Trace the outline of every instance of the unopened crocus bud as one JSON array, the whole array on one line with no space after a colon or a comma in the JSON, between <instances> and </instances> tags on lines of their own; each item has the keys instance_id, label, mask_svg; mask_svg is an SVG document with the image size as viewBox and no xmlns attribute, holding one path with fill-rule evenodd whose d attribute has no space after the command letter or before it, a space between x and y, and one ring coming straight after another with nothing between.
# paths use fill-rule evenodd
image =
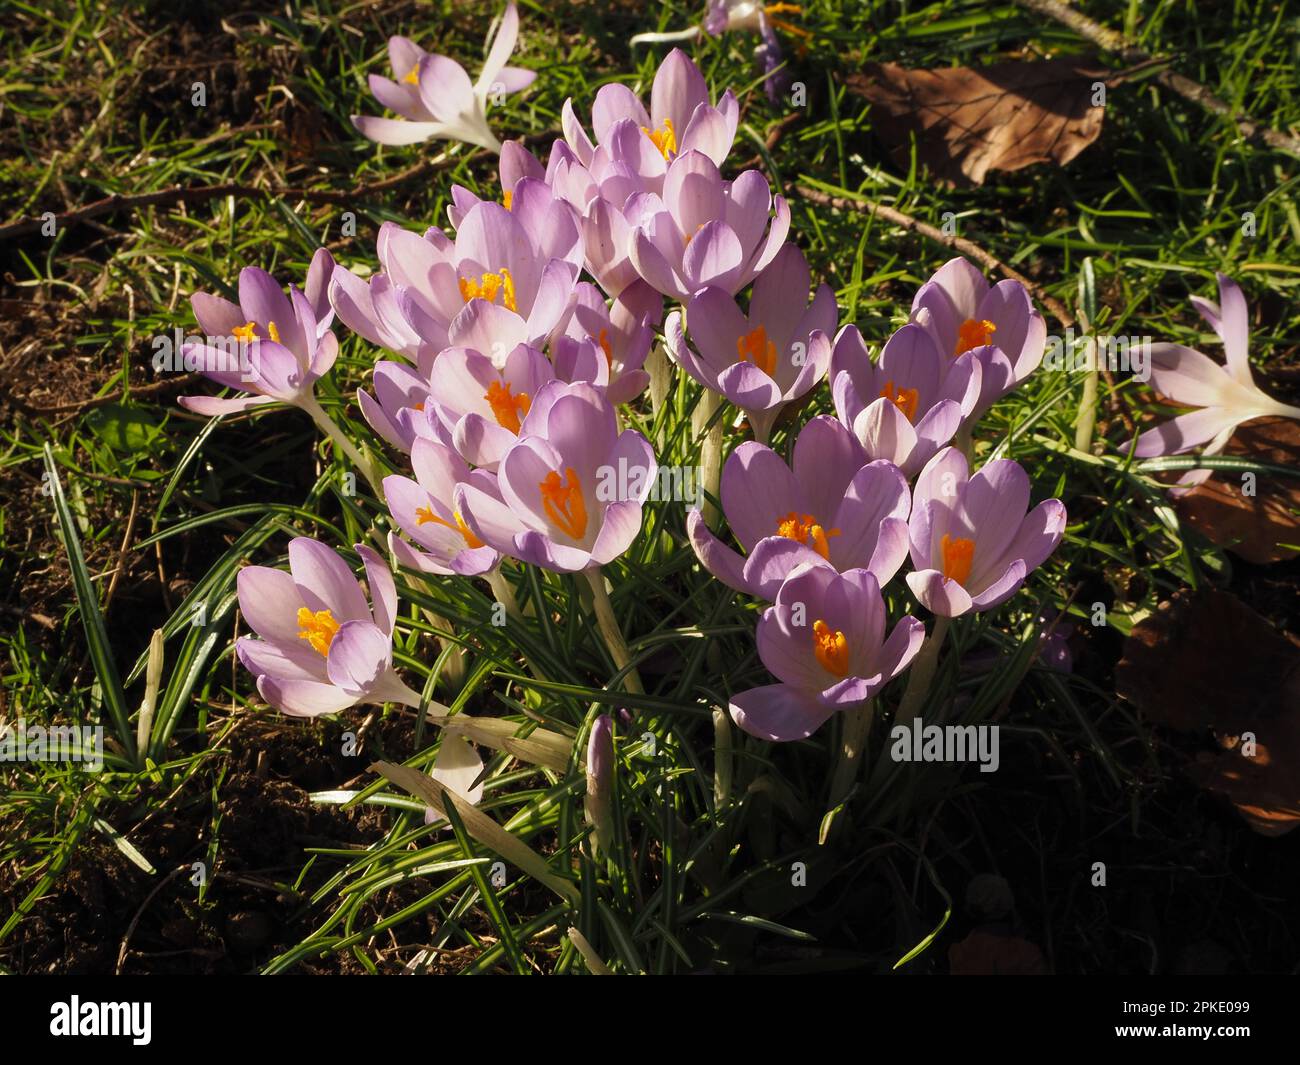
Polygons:
<instances>
[{"instance_id":1,"label":"unopened crocus bud","mask_svg":"<svg viewBox=\"0 0 1300 1065\"><path fill-rule=\"evenodd\" d=\"M613 724L610 715L600 715L590 730L586 764L586 793L584 803L584 812L587 823L592 827L591 848L593 857L607 849L612 837L611 801L613 758Z\"/></svg>"}]
</instances>

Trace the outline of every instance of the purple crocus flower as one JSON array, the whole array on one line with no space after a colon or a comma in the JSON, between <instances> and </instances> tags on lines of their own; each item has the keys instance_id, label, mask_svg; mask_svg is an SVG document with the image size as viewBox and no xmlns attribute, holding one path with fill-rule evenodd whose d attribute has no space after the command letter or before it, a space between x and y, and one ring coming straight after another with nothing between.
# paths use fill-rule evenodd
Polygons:
<instances>
[{"instance_id":1,"label":"purple crocus flower","mask_svg":"<svg viewBox=\"0 0 1300 1065\"><path fill-rule=\"evenodd\" d=\"M564 331L552 344L552 358L558 378L567 382L586 381L604 389L608 399L616 405L629 402L642 392L649 383L649 374L642 368L654 338L654 330L662 316L663 302L660 295L639 280L628 286L609 306L596 286L583 282L578 283L574 312Z\"/></svg>"},{"instance_id":2,"label":"purple crocus flower","mask_svg":"<svg viewBox=\"0 0 1300 1065\"><path fill-rule=\"evenodd\" d=\"M686 302L699 289L712 285L733 296L748 284L776 257L786 239L790 222L789 208L782 196L772 196L766 178L757 170L745 170L732 182L723 181L715 163L701 151L684 151L668 166L662 197L647 192L633 196L623 209L627 219L635 222L629 253L632 263L642 278L660 293Z\"/></svg>"},{"instance_id":3,"label":"purple crocus flower","mask_svg":"<svg viewBox=\"0 0 1300 1065\"><path fill-rule=\"evenodd\" d=\"M477 537L501 553L557 572L576 572L611 562L630 547L641 527L643 505L655 483L657 465L649 442L634 429L618 433L614 408L594 387L584 384L556 386L547 408L530 416L526 433L503 455L498 472L501 501L467 482L456 486L454 506Z\"/></svg>"},{"instance_id":4,"label":"purple crocus flower","mask_svg":"<svg viewBox=\"0 0 1300 1065\"><path fill-rule=\"evenodd\" d=\"M543 348L548 337L565 323L578 270L574 262L547 256L517 216L501 205L483 200L466 211L453 241L437 228L430 228L422 237L387 222L380 230L377 253L384 272L366 282L343 268L334 271L329 298L341 321L369 341L412 358L456 345L475 347L498 363L520 342Z\"/></svg>"},{"instance_id":5,"label":"purple crocus flower","mask_svg":"<svg viewBox=\"0 0 1300 1065\"><path fill-rule=\"evenodd\" d=\"M1008 279L991 286L978 269L965 259L958 256L943 265L915 294L910 319L931 334L941 353L951 358L972 351L981 364L980 397L965 419L966 425L974 422L999 398L1019 385L1041 364L1046 344L1046 326L1042 315L1035 310L1030 295L1021 283Z\"/></svg>"},{"instance_id":6,"label":"purple crocus flower","mask_svg":"<svg viewBox=\"0 0 1300 1065\"><path fill-rule=\"evenodd\" d=\"M613 723L610 715L599 715L590 729L586 758L586 791L584 799L584 812L586 823L592 827L593 857L608 849L613 837L612 804L612 777L614 765L613 734Z\"/></svg>"},{"instance_id":7,"label":"purple crocus flower","mask_svg":"<svg viewBox=\"0 0 1300 1065\"><path fill-rule=\"evenodd\" d=\"M543 262L555 259L567 260L577 269L583 265L584 252L578 214L568 202L557 196L541 175L519 177L508 187L503 176L503 206L510 211L529 237L537 259ZM462 186L452 186L453 203L448 207L448 215L453 227L458 230L471 210L483 201Z\"/></svg>"},{"instance_id":8,"label":"purple crocus flower","mask_svg":"<svg viewBox=\"0 0 1300 1065\"><path fill-rule=\"evenodd\" d=\"M698 509L690 511L686 526L695 552L706 569L732 588L771 601L785 578L802 563L825 561L842 573L850 569L868 569L882 585L892 578L907 557L910 496L905 479L896 467L885 461L868 462L856 440L842 425L826 415L808 421L795 440L792 469L771 448L755 442L742 443L723 466L720 489L722 506L729 526L746 553L744 558L712 534Z\"/></svg>"},{"instance_id":9,"label":"purple crocus flower","mask_svg":"<svg viewBox=\"0 0 1300 1065\"><path fill-rule=\"evenodd\" d=\"M1012 460L993 460L970 476L966 458L959 449L949 447L937 454L920 474L915 486L910 524L910 554L915 571L907 574L907 583L918 600L934 614L950 618L1000 605L1020 588L1028 574L1044 562L1060 543L1066 524L1066 511L1060 499L1048 499L1026 514L1030 498L1030 480L1021 466Z\"/></svg>"},{"instance_id":10,"label":"purple crocus flower","mask_svg":"<svg viewBox=\"0 0 1300 1065\"><path fill-rule=\"evenodd\" d=\"M802 564L781 585L774 604L765 611L756 630L759 658L780 683L744 691L731 697L730 712L736 724L755 737L778 742L800 740L812 734L836 712L859 707L907 667L922 645L925 635L923 623L910 615L902 618L886 639L886 611L876 576L864 569L851 569L841 574L825 562Z\"/></svg>"},{"instance_id":11,"label":"purple crocus flower","mask_svg":"<svg viewBox=\"0 0 1300 1065\"><path fill-rule=\"evenodd\" d=\"M430 381L434 359L432 353L424 352L419 357L416 367L389 360L381 360L373 367L374 395L358 389L357 398L364 417L375 432L399 451L409 454L417 437L436 438L437 434L430 427L425 412L431 400Z\"/></svg>"},{"instance_id":12,"label":"purple crocus flower","mask_svg":"<svg viewBox=\"0 0 1300 1065\"><path fill-rule=\"evenodd\" d=\"M516 442L544 387L556 379L552 365L540 351L521 343L512 350L500 368L479 351L465 347L447 348L433 364L430 383L433 399L425 414L436 436L459 452L468 463L494 470L507 450Z\"/></svg>"},{"instance_id":13,"label":"purple crocus flower","mask_svg":"<svg viewBox=\"0 0 1300 1065\"><path fill-rule=\"evenodd\" d=\"M1135 456L1141 458L1184 453L1203 446L1202 455L1219 455L1238 426L1255 418L1272 416L1300 418L1300 408L1275 401L1256 386L1249 360L1249 320L1245 298L1239 286L1223 274L1217 274L1220 304L1192 296L1193 305L1216 333L1224 346L1225 366L1197 351L1170 342L1150 345L1151 387L1177 405L1201 408L1176 417L1142 433L1136 440ZM1193 470L1179 480L1185 486L1201 483L1213 473L1209 470Z\"/></svg>"},{"instance_id":14,"label":"purple crocus flower","mask_svg":"<svg viewBox=\"0 0 1300 1065\"><path fill-rule=\"evenodd\" d=\"M885 344L878 364L871 361L859 330L850 324L836 339L830 369L833 397L839 421L851 429L870 457L886 459L897 465L909 479L951 438L979 401L982 365L972 351L953 358L941 354L930 334L919 325L909 324L896 331Z\"/></svg>"},{"instance_id":15,"label":"purple crocus flower","mask_svg":"<svg viewBox=\"0 0 1300 1065\"><path fill-rule=\"evenodd\" d=\"M378 102L402 117L397 119L353 115L352 123L363 136L382 145L407 145L431 139L458 140L499 152L502 147L486 121L487 103L528 87L536 77L535 72L505 65L518 39L518 16L514 2L508 5L477 81L473 83L460 64L445 56L425 52L405 37L390 37L388 51L395 80L371 74L369 85Z\"/></svg>"},{"instance_id":16,"label":"purple crocus flower","mask_svg":"<svg viewBox=\"0 0 1300 1065\"><path fill-rule=\"evenodd\" d=\"M730 89L712 106L707 84L695 63L680 49L673 49L660 65L653 82L649 112L629 87L616 83L604 85L596 94L592 115L595 143L587 134L575 114L571 100L566 100L562 110L562 124L567 145L584 167L591 167L598 145L605 145L616 122L627 121L646 143L644 152L633 144L624 145L623 155L638 160L638 172L647 179L661 178L668 163L679 154L698 149L719 166L730 152L738 122L739 107Z\"/></svg>"},{"instance_id":17,"label":"purple crocus flower","mask_svg":"<svg viewBox=\"0 0 1300 1065\"><path fill-rule=\"evenodd\" d=\"M265 700L287 715L308 717L338 712L359 703L395 702L418 707L421 697L399 679L392 664L392 635L398 603L391 570L379 555L364 545L355 545L364 563L371 603L348 566L331 548L311 539L299 536L289 543L289 571L249 565L238 573L237 587L241 613L259 638L241 637L235 647L241 662L257 679L257 689Z\"/></svg>"},{"instance_id":18,"label":"purple crocus flower","mask_svg":"<svg viewBox=\"0 0 1300 1065\"><path fill-rule=\"evenodd\" d=\"M818 287L810 306L805 308L802 295L809 290L810 272L803 254L793 245L784 245L756 280L746 315L725 289L709 286L692 294L687 311L687 321L698 355L683 340L679 312L670 316L666 329L667 351L701 385L718 392L747 414L757 440L766 441L783 407L809 392L824 376L832 353L829 334L835 327L837 312L833 291L824 283Z\"/></svg>"},{"instance_id":19,"label":"purple crocus flower","mask_svg":"<svg viewBox=\"0 0 1300 1065\"><path fill-rule=\"evenodd\" d=\"M383 481L385 500L394 519L402 530L423 550L417 550L395 535L390 534L389 546L398 562L408 568L436 575L476 576L487 572L499 563L500 555L476 537L454 507L455 487L461 483L473 484L487 495L500 500L496 476L485 470L471 470L462 458L448 447L428 439L416 439L411 452L411 462L415 480L393 474Z\"/></svg>"},{"instance_id":20,"label":"purple crocus flower","mask_svg":"<svg viewBox=\"0 0 1300 1065\"><path fill-rule=\"evenodd\" d=\"M183 396L178 400L185 409L204 415L231 413L278 401L312 410L315 406L314 383L332 367L338 352L337 337L330 331L333 315L324 296L335 264L328 251L320 249L312 259L303 292L291 285L288 297L271 275L257 267L245 267L239 275L239 304L199 291L190 298L193 311L207 338L201 344L184 344L181 353L187 364L196 365L200 373L224 386L251 394L227 399L205 396Z\"/></svg>"}]
</instances>

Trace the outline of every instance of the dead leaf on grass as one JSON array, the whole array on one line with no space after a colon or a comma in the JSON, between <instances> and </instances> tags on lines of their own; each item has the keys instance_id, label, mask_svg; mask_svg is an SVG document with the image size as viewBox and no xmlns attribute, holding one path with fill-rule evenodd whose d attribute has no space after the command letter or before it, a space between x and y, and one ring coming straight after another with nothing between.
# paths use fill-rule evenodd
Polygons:
<instances>
[{"instance_id":1,"label":"dead leaf on grass","mask_svg":"<svg viewBox=\"0 0 1300 1065\"><path fill-rule=\"evenodd\" d=\"M1221 471L1201 485L1181 496L1176 503L1181 518L1212 542L1253 563L1266 564L1300 556L1300 520L1300 478L1263 473L1246 480L1243 474ZM1246 457L1261 462L1300 468L1300 423L1288 418L1262 418L1238 427L1224 450L1225 455ZM1245 487L1252 486L1255 494L1247 496Z\"/></svg>"},{"instance_id":2,"label":"dead leaf on grass","mask_svg":"<svg viewBox=\"0 0 1300 1065\"><path fill-rule=\"evenodd\" d=\"M1079 58L1056 58L1039 61L1005 61L986 66L914 70L894 64L870 64L849 79L849 88L870 100L873 129L893 148L896 161L906 166L912 134L916 136L918 157L936 177L959 184L982 184L989 170L1013 171L1037 163L1067 164L1096 139L1101 131L1105 107L1093 105L1095 83L1104 82L1109 88L1122 80L1122 75Z\"/></svg>"},{"instance_id":3,"label":"dead leaf on grass","mask_svg":"<svg viewBox=\"0 0 1300 1065\"><path fill-rule=\"evenodd\" d=\"M1277 632L1270 623L1230 593L1209 589L1181 592L1132 629L1115 675L1117 693L1139 706L1150 719L1183 731L1213 730L1219 751L1202 753L1186 772L1198 785L1228 797L1255 831L1276 836L1300 826L1300 645Z\"/></svg>"}]
</instances>

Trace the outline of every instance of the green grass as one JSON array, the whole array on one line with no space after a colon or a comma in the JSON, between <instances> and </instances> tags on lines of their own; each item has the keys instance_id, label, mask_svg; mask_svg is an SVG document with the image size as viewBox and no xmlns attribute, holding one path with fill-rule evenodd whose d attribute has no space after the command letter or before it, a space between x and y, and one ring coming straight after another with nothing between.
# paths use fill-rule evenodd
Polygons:
<instances>
[{"instance_id":1,"label":"green grass","mask_svg":"<svg viewBox=\"0 0 1300 1065\"><path fill-rule=\"evenodd\" d=\"M245 194L105 216L56 236L0 243L5 275L0 500L0 658L6 719L104 723L111 740L106 772L92 777L55 764L0 766L0 964L25 969L31 928L77 863L135 847L152 866L125 917L165 874L159 824L196 826L173 866L207 863L204 887L179 874L153 906L215 920L243 876L265 879L288 900L275 944L222 964L255 969L584 971L563 930L573 923L617 972L770 969L939 970L963 922L963 887L974 873L1000 870L1016 887L1022 924L1061 971L1145 970L1149 943L1178 950L1181 918L1208 929L1243 969L1279 967L1295 951L1295 925L1243 865L1272 868L1230 814L1178 784L1171 750L1113 693L1109 672L1128 629L1179 587L1231 583L1240 565L1181 525L1154 478L1117 449L1152 397L1130 382L1100 389L1095 454L1073 451L1084 376L1042 372L988 415L976 433L976 454L1016 458L1033 474L1036 499L1060 494L1072 516L1062 548L1005 609L954 625L933 705L955 693L960 721L1002 723L1007 768L991 782L944 767L893 764L878 723L864 779L833 843L817 845L836 727L779 750L733 732L736 786L715 802L713 709L767 677L752 646L756 607L702 574L684 541L682 505L651 504L637 545L606 573L648 694L624 696L574 580L515 568L509 577L538 623L495 628L484 584L454 579L405 590L395 653L411 684L458 708L572 735L578 753L596 713L628 709L616 766L616 839L600 864L583 855L583 776L493 756L483 809L580 889L576 911L511 866L501 887L469 833L426 830L420 805L364 771L375 754L423 768L436 756L437 731L398 708L352 710L341 724L284 724L233 663L238 567L283 564L288 537L312 534L345 551L384 517L369 494L347 495L341 458L300 413L280 409L207 421L179 410L173 397L212 386L152 388L151 339L193 324L186 297L196 289L228 293L245 263L297 281L322 243L345 265L372 268L378 224L443 225L453 182L497 198L494 160L461 147L397 184L379 184L446 148L379 149L353 134L347 115L378 112L364 76L386 70L385 37L400 32L476 67L489 17L474 5L386 3L201 7L180 23L166 6L57 2L51 10L15 2L4 16L0 183L6 220L162 188L232 183L311 190L290 199ZM904 321L912 292L949 253L881 222L799 200L796 185L880 200L935 226L951 211L960 233L1022 271L1073 310L1083 302L1097 333L1140 334L1217 352L1186 296L1212 294L1216 269L1241 281L1252 309L1252 356L1260 370L1294 368L1300 325L1295 164L1144 78L1112 91L1101 138L1068 167L996 173L982 189L948 189L889 161L843 77L869 59L922 67L1085 50L1070 32L1014 5L814 2L798 21L812 34L793 74L808 84L808 112L768 150L764 140L787 110L767 104L744 37L701 42L694 54L712 85L742 94L742 126L732 164L756 155L792 201L794 237L873 344ZM1088 5L1088 11L1270 127L1297 129L1297 14L1280 3ZM566 96L584 117L599 84L622 79L646 90L664 48L627 51L631 33L688 25L697 6L523 2L521 64L541 71L535 87L492 118L502 137L556 132ZM234 780L266 778L257 751L288 733L331 753L365 721L374 734L347 771L304 787L360 835L286 846L287 860L253 866L228 799ZM368 436L353 399L377 353L339 327L343 355L320 391L326 408L355 440ZM1038 611L1065 608L1084 630L1081 669L1066 677L1031 664ZM700 390L679 374L662 424L632 412L667 464L695 463L689 416ZM136 745L150 634L167 640L153 720ZM984 675L958 674L958 654L993 646L1006 665ZM1183 900L1165 921L1148 918L1141 899L1163 891ZM469 665L459 685L433 635L465 647ZM1199 867L1192 858L1209 823L1228 840ZM1088 867L1111 861L1113 891L1088 892ZM909 606L901 579L888 589L894 616ZM832 410L824 385L801 417ZM192 82L206 82L208 107L190 106ZM1106 629L1088 623L1097 600L1108 604ZM806 865L808 887L791 886L794 862ZM356 236L341 235L345 210L356 214Z\"/></svg>"}]
</instances>

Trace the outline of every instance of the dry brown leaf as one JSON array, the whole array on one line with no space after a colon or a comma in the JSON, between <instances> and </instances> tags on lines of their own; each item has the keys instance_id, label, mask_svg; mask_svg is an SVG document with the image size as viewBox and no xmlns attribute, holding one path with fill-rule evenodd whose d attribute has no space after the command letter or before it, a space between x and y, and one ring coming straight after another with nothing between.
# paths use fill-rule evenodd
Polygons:
<instances>
[{"instance_id":1,"label":"dry brown leaf","mask_svg":"<svg viewBox=\"0 0 1300 1065\"><path fill-rule=\"evenodd\" d=\"M1049 970L1045 958L1037 946L1021 938L977 927L965 940L949 947L949 970L951 975L1049 975Z\"/></svg>"},{"instance_id":2,"label":"dry brown leaf","mask_svg":"<svg viewBox=\"0 0 1300 1065\"><path fill-rule=\"evenodd\" d=\"M1223 471L1178 499L1177 508L1182 519L1212 542L1255 564L1271 563L1298 556L1300 549L1290 545L1300 545L1300 478L1262 473L1254 478L1255 496L1245 495L1242 474ZM1289 418L1262 418L1238 427L1225 449L1225 454L1273 464L1300 467L1300 424Z\"/></svg>"},{"instance_id":3,"label":"dry brown leaf","mask_svg":"<svg viewBox=\"0 0 1300 1065\"><path fill-rule=\"evenodd\" d=\"M1183 731L1213 730L1219 751L1203 753L1186 771L1199 785L1228 797L1255 831L1277 836L1300 825L1300 648L1237 598L1221 590L1183 591L1131 630L1115 674L1117 693L1140 707L1149 718ZM1248 756L1241 742L1245 732L1254 736L1254 753Z\"/></svg>"},{"instance_id":4,"label":"dry brown leaf","mask_svg":"<svg viewBox=\"0 0 1300 1065\"><path fill-rule=\"evenodd\" d=\"M915 71L895 64L870 64L849 79L849 88L870 100L873 128L893 149L896 161L906 166L912 134L916 136L918 157L936 177L956 183L983 184L988 170L1012 171L1038 163L1067 164L1100 135L1105 107L1092 105L1095 82L1116 85L1121 78L1115 73L1072 57L1037 61L1007 61L976 68L962 67Z\"/></svg>"}]
</instances>

